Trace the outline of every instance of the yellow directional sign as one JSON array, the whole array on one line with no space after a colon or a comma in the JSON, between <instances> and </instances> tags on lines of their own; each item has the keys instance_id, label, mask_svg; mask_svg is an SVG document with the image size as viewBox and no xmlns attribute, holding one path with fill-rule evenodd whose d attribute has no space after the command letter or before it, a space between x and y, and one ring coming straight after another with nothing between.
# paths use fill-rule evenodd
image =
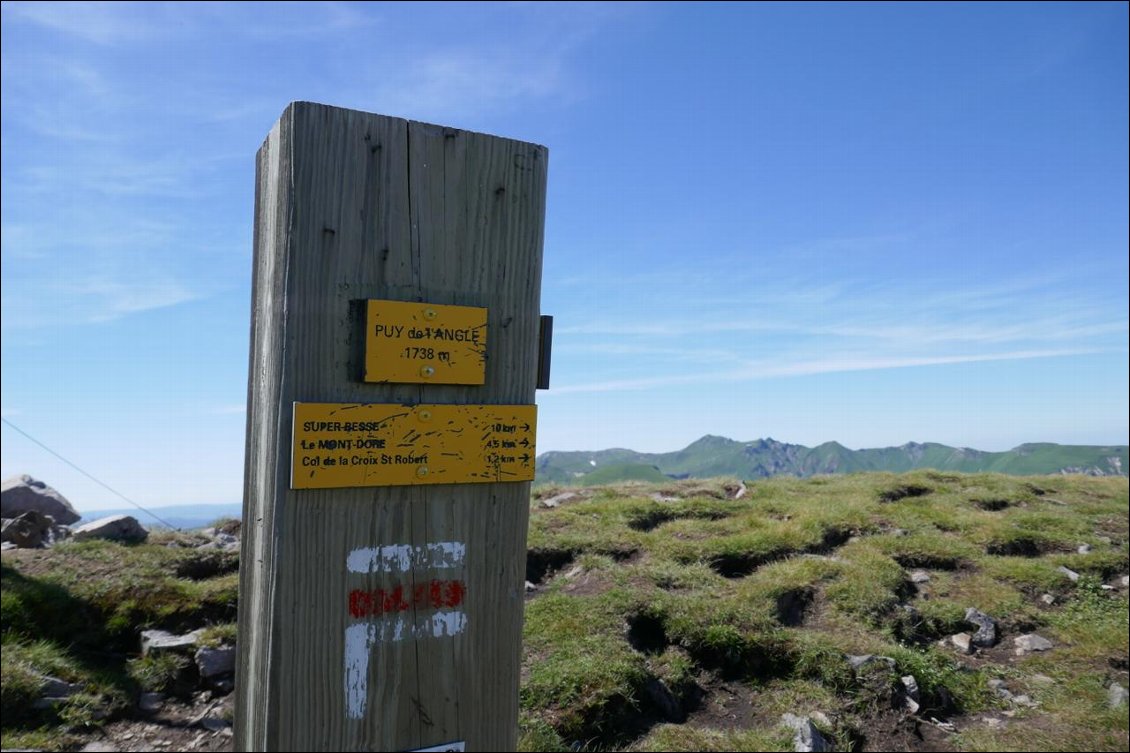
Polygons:
<instances>
[{"instance_id":1,"label":"yellow directional sign","mask_svg":"<svg viewBox=\"0 0 1130 753\"><path fill-rule=\"evenodd\" d=\"M369 300L367 304L364 382L459 384L480 385L485 383L485 362L487 331L487 308L378 300Z\"/></svg>"},{"instance_id":2,"label":"yellow directional sign","mask_svg":"<svg viewBox=\"0 0 1130 753\"><path fill-rule=\"evenodd\" d=\"M301 489L433 484L481 483L534 480L535 461L536 405L431 405L294 403L294 411L291 488Z\"/></svg>"}]
</instances>

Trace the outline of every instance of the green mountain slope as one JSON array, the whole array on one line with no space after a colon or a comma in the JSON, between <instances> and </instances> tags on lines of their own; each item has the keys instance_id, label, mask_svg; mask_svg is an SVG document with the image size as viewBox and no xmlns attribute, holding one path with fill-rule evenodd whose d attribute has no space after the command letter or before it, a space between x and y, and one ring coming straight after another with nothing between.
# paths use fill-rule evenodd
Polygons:
<instances>
[{"instance_id":1,"label":"green mountain slope","mask_svg":"<svg viewBox=\"0 0 1130 753\"><path fill-rule=\"evenodd\" d=\"M815 475L872 471L904 472L922 468L973 473L996 472L1017 475L1068 473L1125 476L1130 465L1127 446L1076 446L1047 443L1025 444L1005 452L987 452L966 448L957 448L935 443L909 443L898 447L852 450L832 441L813 447L783 443L769 438L743 442L708 434L681 450L669 453L641 453L621 448L590 452L548 452L537 456L537 483L593 484L627 480L656 480L665 476L673 478L730 476L751 479L780 475L807 477Z\"/></svg>"}]
</instances>

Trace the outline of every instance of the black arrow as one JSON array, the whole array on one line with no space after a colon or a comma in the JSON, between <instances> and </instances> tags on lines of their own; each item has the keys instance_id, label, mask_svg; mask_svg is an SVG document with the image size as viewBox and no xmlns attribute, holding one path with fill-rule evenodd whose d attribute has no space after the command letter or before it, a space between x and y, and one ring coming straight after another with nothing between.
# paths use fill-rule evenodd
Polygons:
<instances>
[{"instance_id":1,"label":"black arrow","mask_svg":"<svg viewBox=\"0 0 1130 753\"><path fill-rule=\"evenodd\" d=\"M527 423L523 425L523 430L528 432L530 429L530 425Z\"/></svg>"},{"instance_id":2,"label":"black arrow","mask_svg":"<svg viewBox=\"0 0 1130 753\"><path fill-rule=\"evenodd\" d=\"M530 459L530 458L529 454L523 454L520 458L524 463L528 463Z\"/></svg>"}]
</instances>

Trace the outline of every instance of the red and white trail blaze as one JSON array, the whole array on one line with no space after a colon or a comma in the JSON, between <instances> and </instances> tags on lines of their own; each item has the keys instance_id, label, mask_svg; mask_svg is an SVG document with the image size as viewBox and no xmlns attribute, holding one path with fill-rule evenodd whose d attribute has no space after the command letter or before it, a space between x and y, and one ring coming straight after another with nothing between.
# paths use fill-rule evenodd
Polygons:
<instances>
[{"instance_id":1,"label":"red and white trail blaze","mask_svg":"<svg viewBox=\"0 0 1130 753\"><path fill-rule=\"evenodd\" d=\"M346 626L344 646L344 676L347 716L352 719L363 719L367 703L369 659L373 647L376 643L453 637L465 631L467 618L461 607L465 598L466 586L462 580L432 578L409 584L400 584L378 589L353 589L349 595L347 608L351 618L367 620ZM440 542L421 546L399 545L355 549L347 556L346 567L352 573L408 573L420 570L456 569L462 567L466 546L460 542Z\"/></svg>"}]
</instances>

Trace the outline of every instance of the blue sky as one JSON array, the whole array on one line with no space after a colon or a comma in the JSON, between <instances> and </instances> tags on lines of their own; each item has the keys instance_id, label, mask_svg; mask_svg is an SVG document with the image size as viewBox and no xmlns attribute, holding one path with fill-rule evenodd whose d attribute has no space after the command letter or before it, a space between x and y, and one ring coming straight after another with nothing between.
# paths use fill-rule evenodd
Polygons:
<instances>
[{"instance_id":1,"label":"blue sky","mask_svg":"<svg viewBox=\"0 0 1130 753\"><path fill-rule=\"evenodd\" d=\"M1029 441L1098 444L1128 442L1128 13L1126 4L596 4L37 4L2 5L2 415L133 499L151 505L239 501L242 487L255 152L288 101L311 100L544 143L551 150L542 310L555 316L553 390L539 394L539 451L624 446L647 451L674 451L706 433L814 444L835 439L854 449L928 440L998 451ZM28 472L51 483L83 509L121 507L120 501L4 425L2 476Z\"/></svg>"}]
</instances>

